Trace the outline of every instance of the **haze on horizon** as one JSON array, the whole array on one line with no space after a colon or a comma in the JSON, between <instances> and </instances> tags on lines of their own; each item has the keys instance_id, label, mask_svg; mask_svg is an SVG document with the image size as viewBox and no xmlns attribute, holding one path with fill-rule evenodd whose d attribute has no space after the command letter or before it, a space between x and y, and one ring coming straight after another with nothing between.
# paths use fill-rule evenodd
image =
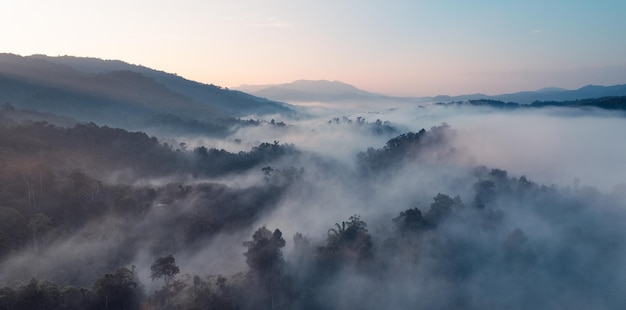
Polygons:
<instances>
[{"instance_id":1,"label":"haze on horizon","mask_svg":"<svg viewBox=\"0 0 626 310\"><path fill-rule=\"evenodd\" d=\"M86 2L75 0L43 1L39 0L23 1L8 0L0 3L0 28L5 29L0 45L0 51L25 55L37 54L82 56L121 60L175 73L189 79L230 87L246 84L272 84L304 79L340 80L366 90L391 95L422 96L444 94L453 95L475 93L495 94L548 87L577 88L588 84L605 85L626 83L626 42L624 38L626 1L501 1L497 3L482 1L395 1L391 2L363 1L313 1L208 1L182 0L177 2L127 1Z\"/></svg>"}]
</instances>

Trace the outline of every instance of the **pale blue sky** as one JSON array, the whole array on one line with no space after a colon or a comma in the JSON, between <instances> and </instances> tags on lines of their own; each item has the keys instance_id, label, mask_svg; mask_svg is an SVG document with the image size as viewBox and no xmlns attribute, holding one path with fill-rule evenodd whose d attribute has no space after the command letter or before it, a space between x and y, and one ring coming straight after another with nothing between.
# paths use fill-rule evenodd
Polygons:
<instances>
[{"instance_id":1,"label":"pale blue sky","mask_svg":"<svg viewBox=\"0 0 626 310\"><path fill-rule=\"evenodd\" d=\"M309 1L287 0L206 1L192 0L162 1L132 0L55 0L0 0L0 25L2 32L0 51L26 55L34 54L87 56L122 60L171 72L199 81L230 87L245 84L283 83L299 79L319 79L340 80L368 90L396 95L427 95L483 92L491 94L521 90L530 90L550 86L575 88L589 84L626 84L626 1L618 0L583 1L543 0L462 1L458 0L421 1L323 0Z\"/></svg>"}]
</instances>

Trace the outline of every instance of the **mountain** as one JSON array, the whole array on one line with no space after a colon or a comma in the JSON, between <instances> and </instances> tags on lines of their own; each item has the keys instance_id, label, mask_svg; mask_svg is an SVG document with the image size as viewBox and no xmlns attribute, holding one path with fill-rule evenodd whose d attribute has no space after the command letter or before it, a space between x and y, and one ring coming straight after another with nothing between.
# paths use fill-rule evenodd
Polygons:
<instances>
[{"instance_id":1,"label":"mountain","mask_svg":"<svg viewBox=\"0 0 626 310\"><path fill-rule=\"evenodd\" d=\"M328 102L358 100L369 100L388 99L392 98L384 95L368 92L357 88L353 86L339 81L317 80L298 80L290 83L271 85L242 85L235 88L237 89L260 97L269 98L273 100L292 102Z\"/></svg>"},{"instance_id":2,"label":"mountain","mask_svg":"<svg viewBox=\"0 0 626 310\"><path fill-rule=\"evenodd\" d=\"M621 85L605 86L596 86L590 85L574 90L568 90L560 88L545 88L535 91L525 91L508 94L494 95L476 94L456 96L447 96L425 97L422 99L434 102L453 102L484 99L495 100L506 102L513 102L523 104L530 104L536 101L567 101L608 97L613 97L626 96L626 83Z\"/></svg>"},{"instance_id":3,"label":"mountain","mask_svg":"<svg viewBox=\"0 0 626 310\"><path fill-rule=\"evenodd\" d=\"M330 102L353 101L369 101L374 102L378 100L422 103L431 102L454 102L474 100L493 100L523 104L530 104L536 101L546 102L551 101L567 101L608 97L626 96L626 84L610 86L596 86L590 85L574 90L552 87L543 88L535 91L525 91L507 94L489 95L479 93L456 96L443 95L431 97L396 97L373 93L359 89L354 86L338 81L316 80L299 80L290 83L271 85L240 85L237 89L257 96L285 102Z\"/></svg>"},{"instance_id":4,"label":"mountain","mask_svg":"<svg viewBox=\"0 0 626 310\"><path fill-rule=\"evenodd\" d=\"M185 79L176 75L115 60L103 60L94 58L62 57L52 57L37 55L25 57L11 54L0 54L0 101L9 102L15 106L45 112L50 112L84 121L94 121L122 126L137 122L157 114L172 114L179 117L202 120L206 119L254 114L289 112L288 105L212 85L203 84Z\"/></svg>"},{"instance_id":5,"label":"mountain","mask_svg":"<svg viewBox=\"0 0 626 310\"><path fill-rule=\"evenodd\" d=\"M494 96L494 99L506 101L516 102L522 104L530 104L536 101L565 101L587 99L605 97L626 96L626 84L621 85L607 86L596 86L590 85L574 90L552 89L554 88L543 89L536 91L519 92L517 93Z\"/></svg>"}]
</instances>

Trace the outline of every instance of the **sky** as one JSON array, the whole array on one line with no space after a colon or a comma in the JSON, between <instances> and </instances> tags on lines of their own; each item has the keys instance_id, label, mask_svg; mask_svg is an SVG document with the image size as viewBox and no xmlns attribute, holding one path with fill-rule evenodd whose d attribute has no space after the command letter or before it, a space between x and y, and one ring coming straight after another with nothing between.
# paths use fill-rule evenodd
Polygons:
<instances>
[{"instance_id":1,"label":"sky","mask_svg":"<svg viewBox=\"0 0 626 310\"><path fill-rule=\"evenodd\" d=\"M339 80L369 91L401 96L456 95L474 93L496 94L547 87L578 88L588 84L609 85L626 83L626 0L579 1L575 0L518 0L484 1L447 0L435 1L409 0L380 1L368 0L264 0L224 1L220 0L134 1L108 0L0 0L0 51L22 55L43 54L51 56L65 55L117 59L177 74L193 80L229 87L245 84L264 84L285 83L300 79Z\"/></svg>"}]
</instances>

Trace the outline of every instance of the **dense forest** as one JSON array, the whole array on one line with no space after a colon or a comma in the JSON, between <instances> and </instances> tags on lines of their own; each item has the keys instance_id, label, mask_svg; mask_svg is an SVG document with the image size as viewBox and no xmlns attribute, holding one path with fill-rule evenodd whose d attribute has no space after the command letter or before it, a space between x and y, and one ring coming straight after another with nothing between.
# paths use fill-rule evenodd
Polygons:
<instances>
[{"instance_id":1,"label":"dense forest","mask_svg":"<svg viewBox=\"0 0 626 310\"><path fill-rule=\"evenodd\" d=\"M540 184L528 176L512 173L500 167L487 166L457 142L464 129L443 123L410 132L392 121L366 121L364 116L326 118L310 130L298 119L222 119L217 127L171 115L156 113L144 131L129 131L5 104L0 112L0 309L457 309L539 309L570 308L615 309L626 304L622 288L626 279L625 186L603 191L584 184ZM179 128L182 137L210 132L243 150L235 151L171 138L173 127ZM255 144L256 137L243 142L243 132L268 132L277 138ZM367 146L348 156L332 156L333 150L348 144ZM336 135L338 144L308 146L316 135ZM145 132L170 131L168 138L152 136ZM288 138L288 143L280 143L278 137Z\"/></svg>"}]
</instances>

